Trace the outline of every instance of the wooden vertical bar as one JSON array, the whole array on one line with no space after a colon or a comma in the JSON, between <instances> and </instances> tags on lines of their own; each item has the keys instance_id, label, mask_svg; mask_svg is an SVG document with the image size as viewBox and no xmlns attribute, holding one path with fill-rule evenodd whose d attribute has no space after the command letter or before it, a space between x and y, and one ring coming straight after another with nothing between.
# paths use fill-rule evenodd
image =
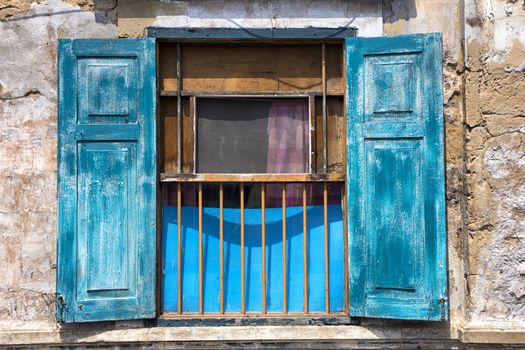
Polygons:
<instances>
[{"instance_id":1,"label":"wooden vertical bar","mask_svg":"<svg viewBox=\"0 0 525 350\"><path fill-rule=\"evenodd\" d=\"M283 313L287 315L287 269L286 248L287 244L286 243L286 189L286 183L282 183L282 246L283 268L282 266L283 274Z\"/></svg>"},{"instance_id":2,"label":"wooden vertical bar","mask_svg":"<svg viewBox=\"0 0 525 350\"><path fill-rule=\"evenodd\" d=\"M343 196L342 202L343 218L343 223L344 227L343 230L344 238L343 236L344 245L343 249L344 249L344 308L346 314L350 313L349 312L349 274L348 249L349 251L348 242L348 234L347 201L347 195L346 188L343 184L342 188Z\"/></svg>"},{"instance_id":3,"label":"wooden vertical bar","mask_svg":"<svg viewBox=\"0 0 525 350\"><path fill-rule=\"evenodd\" d=\"M303 194L302 192L303 200L303 262L304 284L304 313L307 314L309 309L308 300L308 252L307 237L308 233L307 226L307 184L303 182Z\"/></svg>"},{"instance_id":4,"label":"wooden vertical bar","mask_svg":"<svg viewBox=\"0 0 525 350\"><path fill-rule=\"evenodd\" d=\"M224 199L224 186L222 182L220 184L219 196L220 216L219 228L220 230L220 313L223 314L224 312L224 251L223 253L224 245L224 218L223 214L224 202L223 197Z\"/></svg>"},{"instance_id":5,"label":"wooden vertical bar","mask_svg":"<svg viewBox=\"0 0 525 350\"><path fill-rule=\"evenodd\" d=\"M315 99L315 95L309 95L309 125L310 135L309 133L310 141L310 164L309 173L313 173L317 172L317 163L316 156L317 152L316 131L316 120Z\"/></svg>"},{"instance_id":6,"label":"wooden vertical bar","mask_svg":"<svg viewBox=\"0 0 525 350\"><path fill-rule=\"evenodd\" d=\"M327 106L326 97L327 93L326 70L326 63L325 44L322 44L322 88L323 92L322 99L322 128L323 156L323 172L327 173L328 156L327 137Z\"/></svg>"},{"instance_id":7,"label":"wooden vertical bar","mask_svg":"<svg viewBox=\"0 0 525 350\"><path fill-rule=\"evenodd\" d=\"M244 239L244 183L240 183L240 224L241 244L241 248L240 246L241 252L241 313L244 314L245 312L245 263L244 248L245 244Z\"/></svg>"},{"instance_id":8,"label":"wooden vertical bar","mask_svg":"<svg viewBox=\"0 0 525 350\"><path fill-rule=\"evenodd\" d=\"M328 247L329 249L328 224L328 201L327 184L328 183L324 182L323 193L323 198L324 220L324 254L325 276L325 306L327 315L330 311L330 302L329 298L330 294L329 287L329 252Z\"/></svg>"},{"instance_id":9,"label":"wooden vertical bar","mask_svg":"<svg viewBox=\"0 0 525 350\"><path fill-rule=\"evenodd\" d=\"M180 44L177 44L177 57L176 61L177 81L177 169L178 173L182 173L182 144L183 146L182 137L182 91L181 62L181 51Z\"/></svg>"},{"instance_id":10,"label":"wooden vertical bar","mask_svg":"<svg viewBox=\"0 0 525 350\"><path fill-rule=\"evenodd\" d=\"M198 246L199 260L199 313L203 315L203 249L202 242L203 244L202 233L202 184L203 183L199 182L198 187L198 240L199 248Z\"/></svg>"},{"instance_id":11,"label":"wooden vertical bar","mask_svg":"<svg viewBox=\"0 0 525 350\"><path fill-rule=\"evenodd\" d=\"M345 314L349 315L350 312L349 307L350 302L349 269L349 244L348 221L348 195L347 190L346 183L341 183L343 194L343 221L344 229L343 227L344 239L344 276L345 300L344 298L345 306ZM346 86L346 64L349 62L346 62L346 55L344 54L342 55L343 65L342 63L343 71L343 86ZM344 94L343 101L343 115L347 116L346 115L347 111L347 102L348 94ZM348 127L346 123L343 123L344 130L343 131L343 135L347 135ZM343 155L344 159L344 168L346 168L348 159Z\"/></svg>"},{"instance_id":12,"label":"wooden vertical bar","mask_svg":"<svg viewBox=\"0 0 525 350\"><path fill-rule=\"evenodd\" d=\"M261 225L262 233L261 231L262 237L262 268L261 272L262 288L262 313L266 315L266 238L265 209L265 184L261 182Z\"/></svg>"},{"instance_id":13,"label":"wooden vertical bar","mask_svg":"<svg viewBox=\"0 0 525 350\"><path fill-rule=\"evenodd\" d=\"M184 153L182 161L183 173L195 173L196 171L196 129L196 117L195 119L196 111L196 96L189 96L189 112L185 122L190 124L191 126L190 130L183 125L183 130L187 130L187 135L183 135L183 148L189 150ZM183 118L184 121L184 115Z\"/></svg>"},{"instance_id":14,"label":"wooden vertical bar","mask_svg":"<svg viewBox=\"0 0 525 350\"><path fill-rule=\"evenodd\" d=\"M193 128L192 133L193 131L193 140L192 145L193 151L192 155L193 159L192 163L192 173L197 173L197 166L198 168L197 159L197 130L198 126L197 115L197 100L196 96L190 96L190 104L192 112L190 116L192 118Z\"/></svg>"},{"instance_id":15,"label":"wooden vertical bar","mask_svg":"<svg viewBox=\"0 0 525 350\"><path fill-rule=\"evenodd\" d=\"M177 237L177 265L178 269L177 274L177 289L178 313L182 315L182 260L181 256L182 250L181 223L182 213L181 206L182 208L181 201L182 198L181 193L181 183L178 183L177 186Z\"/></svg>"}]
</instances>

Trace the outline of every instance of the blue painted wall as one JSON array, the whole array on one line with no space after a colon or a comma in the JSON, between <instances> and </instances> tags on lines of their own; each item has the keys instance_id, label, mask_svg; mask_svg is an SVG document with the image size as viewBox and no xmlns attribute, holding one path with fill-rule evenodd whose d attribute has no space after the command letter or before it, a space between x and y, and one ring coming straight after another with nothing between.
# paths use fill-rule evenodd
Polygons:
<instances>
[{"instance_id":1,"label":"blue painted wall","mask_svg":"<svg viewBox=\"0 0 525 350\"><path fill-rule=\"evenodd\" d=\"M182 311L188 313L198 312L199 289L198 268L198 207L182 206ZM220 272L219 208L203 207L203 294L204 312L219 312ZM307 206L308 245L309 308L311 312L325 312L324 239L323 206L319 205ZM303 246L302 206L287 207L286 215L287 225L287 291L289 312L302 312L304 303ZM224 208L224 264L225 312L241 312L240 229L240 210L235 208ZM266 208L266 239L267 311L279 313L283 311L282 226L282 208ZM258 312L262 311L261 258L261 209L253 208L245 210L245 304L247 312ZM339 312L344 311L344 264L343 223L341 205L331 204L328 208L329 240L330 311ZM163 302L162 307L164 312L177 312L177 276L178 272L177 259L177 206L163 206L163 259L164 263L163 280Z\"/></svg>"}]
</instances>

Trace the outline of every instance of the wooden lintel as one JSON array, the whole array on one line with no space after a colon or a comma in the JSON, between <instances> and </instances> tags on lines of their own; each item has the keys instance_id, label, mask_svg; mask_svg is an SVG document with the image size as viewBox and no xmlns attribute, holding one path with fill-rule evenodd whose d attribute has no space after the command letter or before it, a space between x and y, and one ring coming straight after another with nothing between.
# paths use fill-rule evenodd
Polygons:
<instances>
[{"instance_id":1,"label":"wooden lintel","mask_svg":"<svg viewBox=\"0 0 525 350\"><path fill-rule=\"evenodd\" d=\"M255 40L259 41L264 40L297 40L301 39L318 40L328 40L341 41L348 37L352 37L356 36L357 29L353 27L321 28L308 27L306 28L174 28L148 27L146 30L146 36L161 39L168 39L180 41L193 40Z\"/></svg>"},{"instance_id":2,"label":"wooden lintel","mask_svg":"<svg viewBox=\"0 0 525 350\"><path fill-rule=\"evenodd\" d=\"M289 91L213 91L202 91L182 90L182 96L211 97L297 97L320 96L324 95L322 90ZM160 96L165 97L177 97L179 91L175 90L160 90ZM327 96L342 96L344 95L343 91L335 91L327 90Z\"/></svg>"}]
</instances>

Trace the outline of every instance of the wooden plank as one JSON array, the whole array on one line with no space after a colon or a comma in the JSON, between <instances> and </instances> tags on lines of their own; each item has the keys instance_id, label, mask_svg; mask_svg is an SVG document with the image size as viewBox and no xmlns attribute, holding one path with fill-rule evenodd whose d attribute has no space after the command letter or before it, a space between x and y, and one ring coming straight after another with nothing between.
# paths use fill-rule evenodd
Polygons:
<instances>
[{"instance_id":1,"label":"wooden plank","mask_svg":"<svg viewBox=\"0 0 525 350\"><path fill-rule=\"evenodd\" d=\"M344 110L344 98L339 96L327 96L327 113L326 124L327 130L327 150L328 172L334 172L345 173L346 158L345 154L346 142L346 124ZM323 116L322 109L322 98L317 96L315 109L316 132L316 154L320 155L324 153L322 141L323 136L322 133ZM316 165L317 169L322 169L322 158L318 156Z\"/></svg>"},{"instance_id":2,"label":"wooden plank","mask_svg":"<svg viewBox=\"0 0 525 350\"><path fill-rule=\"evenodd\" d=\"M217 312L213 313L207 313L203 315L196 313L185 313L181 315L169 312L170 313L164 313L158 317L162 320L179 319L219 319L224 320L230 318L250 318L255 319L259 318L268 320L273 318L280 319L285 318L287 319L296 318L314 320L326 320L327 318L325 314L317 314L312 313L306 314L302 312L290 312L286 314L278 313L253 313L251 312L243 314L236 312L231 312L222 314ZM342 321L349 322L348 314L341 312L334 312L329 315L329 320L334 320L334 318L341 318Z\"/></svg>"},{"instance_id":3,"label":"wooden plank","mask_svg":"<svg viewBox=\"0 0 525 350\"><path fill-rule=\"evenodd\" d=\"M190 92L183 91L182 94L183 97L189 97L193 96L200 97L306 97L314 95L321 95L323 91L310 91L304 92L299 90L295 91L245 91L188 91ZM163 97L176 97L178 93L177 91L167 90L162 90L158 93ZM343 91L331 93L334 96L344 96Z\"/></svg>"},{"instance_id":4,"label":"wooden plank","mask_svg":"<svg viewBox=\"0 0 525 350\"><path fill-rule=\"evenodd\" d=\"M157 170L156 93L156 55L155 40L146 39L120 40L108 39L86 40L61 39L58 44L58 139L58 180L57 295L63 302L58 305L57 320L63 322L78 322L154 318L156 314L157 230ZM82 210L78 210L78 203L90 203ZM95 111L97 115L91 115L86 111ZM91 57L88 62L81 57ZM121 298L124 290L127 297ZM111 234L106 233L110 226ZM66 309L59 307L65 304Z\"/></svg>"},{"instance_id":5,"label":"wooden plank","mask_svg":"<svg viewBox=\"0 0 525 350\"><path fill-rule=\"evenodd\" d=\"M344 252L343 257L344 255L344 312L348 314L349 310L349 267L348 256L349 258L348 249L348 228L347 205L347 191L344 185L342 189L343 195L342 202L343 224L343 246L342 248Z\"/></svg>"},{"instance_id":6,"label":"wooden plank","mask_svg":"<svg viewBox=\"0 0 525 350\"><path fill-rule=\"evenodd\" d=\"M178 182L177 187L177 270L177 287L178 313L181 314L182 312L182 233L182 201L181 188L182 184Z\"/></svg>"},{"instance_id":7,"label":"wooden plank","mask_svg":"<svg viewBox=\"0 0 525 350\"><path fill-rule=\"evenodd\" d=\"M303 289L304 287L304 292L303 296L304 300L304 313L307 314L308 312L308 249L307 238L308 234L307 217L307 184L303 183L302 195L303 203L303 264L304 284Z\"/></svg>"},{"instance_id":8,"label":"wooden plank","mask_svg":"<svg viewBox=\"0 0 525 350\"><path fill-rule=\"evenodd\" d=\"M220 297L219 295L220 301L220 313L223 314L224 312L224 184L220 183L219 197L220 215L220 222L219 220L220 228L219 227L220 234Z\"/></svg>"},{"instance_id":9,"label":"wooden plank","mask_svg":"<svg viewBox=\"0 0 525 350\"><path fill-rule=\"evenodd\" d=\"M261 254L262 254L261 280L262 282L262 313L266 315L266 216L265 209L266 211L265 198L265 183L261 183L261 220L262 250Z\"/></svg>"},{"instance_id":10,"label":"wooden plank","mask_svg":"<svg viewBox=\"0 0 525 350\"><path fill-rule=\"evenodd\" d=\"M322 54L321 53L322 59L321 63L322 71L322 134L322 145L323 150L322 157L322 172L327 174L328 164L327 141L327 116L326 97L327 93L326 88L327 88L326 81L326 71L325 44L322 44L321 48Z\"/></svg>"},{"instance_id":11,"label":"wooden plank","mask_svg":"<svg viewBox=\"0 0 525 350\"><path fill-rule=\"evenodd\" d=\"M344 85L344 54L343 45L337 44L325 44L326 70L326 89L328 95L339 95L339 90L344 95Z\"/></svg>"},{"instance_id":12,"label":"wooden plank","mask_svg":"<svg viewBox=\"0 0 525 350\"><path fill-rule=\"evenodd\" d=\"M309 114L310 148L310 173L317 173L317 160L316 131L316 99L314 95L309 96Z\"/></svg>"},{"instance_id":13,"label":"wooden plank","mask_svg":"<svg viewBox=\"0 0 525 350\"><path fill-rule=\"evenodd\" d=\"M262 182L266 183L273 182L337 182L346 180L345 173L311 174L300 173L282 174L208 174L173 174L163 173L161 176L161 182Z\"/></svg>"},{"instance_id":14,"label":"wooden plank","mask_svg":"<svg viewBox=\"0 0 525 350\"><path fill-rule=\"evenodd\" d=\"M283 261L282 259L283 281L283 314L287 314L288 310L287 309L287 270L286 249L287 243L286 220L286 184L282 182L282 255Z\"/></svg>"},{"instance_id":15,"label":"wooden plank","mask_svg":"<svg viewBox=\"0 0 525 350\"><path fill-rule=\"evenodd\" d=\"M327 99L327 148L328 171L331 172L345 172L346 164L346 123L344 111L344 101L343 97L329 96Z\"/></svg>"},{"instance_id":16,"label":"wooden plank","mask_svg":"<svg viewBox=\"0 0 525 350\"><path fill-rule=\"evenodd\" d=\"M244 228L244 185L242 182L240 185L240 235L241 247L240 245L241 253L241 266L240 264L241 272L241 313L244 314L245 312L245 256L244 252L245 246Z\"/></svg>"},{"instance_id":17,"label":"wooden plank","mask_svg":"<svg viewBox=\"0 0 525 350\"><path fill-rule=\"evenodd\" d=\"M273 43L277 40L284 40L288 41L297 40L333 41L337 42L356 35L357 31L356 27L315 28L311 27L305 28L176 28L154 27L145 28L147 37L163 39L174 39L178 41L215 40L226 40L230 42L237 40L247 41L254 40L258 42L266 40Z\"/></svg>"},{"instance_id":18,"label":"wooden plank","mask_svg":"<svg viewBox=\"0 0 525 350\"><path fill-rule=\"evenodd\" d=\"M161 149L160 158L162 171L170 173L177 173L178 165L178 143L177 139L178 135L177 99L163 97L160 100L160 119L163 126L161 133ZM194 162L193 158L194 146L194 120L192 116L193 111L191 101L192 103L192 97L182 97L182 138L183 145L182 164L183 172L188 173L193 172L193 168Z\"/></svg>"},{"instance_id":19,"label":"wooden plank","mask_svg":"<svg viewBox=\"0 0 525 350\"><path fill-rule=\"evenodd\" d=\"M242 45L182 45L182 64L183 78L182 82L184 93L207 93L214 92L221 93L250 91L265 92L305 92L322 93L321 75L318 69L320 65L320 57L314 53L318 50L319 45L246 44ZM176 75L170 67L160 67L161 89L165 94L177 91ZM330 70L331 75L327 77L329 94L343 94L342 78L342 70ZM162 46L160 52L161 58L170 54L174 50L167 44ZM338 52L342 56L342 49Z\"/></svg>"},{"instance_id":20,"label":"wooden plank","mask_svg":"<svg viewBox=\"0 0 525 350\"><path fill-rule=\"evenodd\" d=\"M183 110L182 133L183 141L182 168L184 173L195 173L195 118L196 100L195 96L190 96L187 98L183 98L183 104L182 106Z\"/></svg>"},{"instance_id":21,"label":"wooden plank","mask_svg":"<svg viewBox=\"0 0 525 350\"><path fill-rule=\"evenodd\" d=\"M324 232L324 256L325 278L325 311L328 315L330 312L330 298L329 279L330 281L329 272L329 247L328 224L328 198L327 183L323 183L323 210Z\"/></svg>"},{"instance_id":22,"label":"wooden plank","mask_svg":"<svg viewBox=\"0 0 525 350\"><path fill-rule=\"evenodd\" d=\"M202 206L203 203L202 198L202 183L198 183L198 240L199 244L198 248L199 264L199 313L202 314L203 312L203 239L202 224L203 220Z\"/></svg>"},{"instance_id":23,"label":"wooden plank","mask_svg":"<svg viewBox=\"0 0 525 350\"><path fill-rule=\"evenodd\" d=\"M164 81L163 77L171 77L172 79L171 83L176 85L168 85L171 87L175 86L175 89L172 88L174 94L171 96L177 96L176 82L177 72L177 44L162 44L162 42L159 46L159 56L158 74L159 78L158 87L160 91L165 90L169 87L164 85Z\"/></svg>"},{"instance_id":24,"label":"wooden plank","mask_svg":"<svg viewBox=\"0 0 525 350\"><path fill-rule=\"evenodd\" d=\"M182 154L183 150L182 129L182 97L181 93L182 87L181 62L181 49L180 44L177 44L177 48L176 65L176 69L177 95L177 151L177 172L182 174Z\"/></svg>"},{"instance_id":25,"label":"wooden plank","mask_svg":"<svg viewBox=\"0 0 525 350\"><path fill-rule=\"evenodd\" d=\"M442 38L440 33L395 36L391 37L350 39L346 40L347 50L348 120L351 126L347 129L348 161L348 228L350 232L350 286L352 293L349 312L354 316L420 320L447 320L447 284L446 243L444 132L442 82ZM367 67L374 64L374 79L366 79L369 73ZM419 137L409 137L418 133ZM381 117L382 123L376 122Z\"/></svg>"}]
</instances>

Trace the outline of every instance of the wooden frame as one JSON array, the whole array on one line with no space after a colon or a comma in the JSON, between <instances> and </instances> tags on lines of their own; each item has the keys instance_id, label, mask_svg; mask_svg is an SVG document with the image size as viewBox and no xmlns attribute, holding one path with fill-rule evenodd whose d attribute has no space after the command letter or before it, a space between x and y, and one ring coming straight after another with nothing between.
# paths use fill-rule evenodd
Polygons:
<instances>
[{"instance_id":1,"label":"wooden frame","mask_svg":"<svg viewBox=\"0 0 525 350\"><path fill-rule=\"evenodd\" d=\"M274 183L281 183L285 194L287 183L303 183L305 191L309 183L325 183L323 206L327 205L326 192L327 182L346 182L345 170L330 171L327 167L327 135L326 131L327 119L327 101L325 43L344 44L342 39L355 36L356 32L355 28L255 29L227 29L223 28L201 29L181 29L147 28L147 36L160 39L164 42L191 43L207 42L214 43L248 42L261 43L309 43L319 45L322 49L322 93L299 93L276 91L267 92L231 91L222 93L201 91L186 93L179 83L177 91L169 91L159 90L157 95L165 97L176 97L179 102L181 97L190 98L189 105L190 116L193 120L193 163L191 169L193 173L175 173L168 171L160 173L160 183L177 183L179 189L182 183L195 183L199 185L199 197L202 196L202 183L217 182L220 187L220 214L222 219L224 183L239 183L241 187L246 183L260 183L263 196L261 200L263 218L265 214L265 184ZM308 98L309 110L309 152L307 173L282 174L221 174L197 173L197 99L206 97L227 98L270 98ZM221 300L219 313L203 313L201 300L198 313L173 313L163 313L160 318L243 317L308 317L313 318L325 315L347 317L348 303L347 286L348 282L347 251L344 252L345 264L344 270L345 290L344 312L330 312L327 298L324 313L310 313L305 289L305 305L302 313L288 312L285 304L282 313L266 313L266 290L263 283L263 297L261 313L246 312L243 299L241 312L231 313L224 310L224 299L223 272L221 267L220 288ZM322 98L323 123L324 129L322 140L317 140L316 129L316 97ZM316 156L323 159L324 167L318 167ZM265 242L265 226L264 223L261 234L262 241ZM306 289L309 281L305 270L304 283ZM286 304L286 280L284 280L284 303ZM306 228L307 218L305 212L302 225ZM303 206L307 205L305 192L303 192ZM316 142L324 145L322 152L317 146ZM220 235L222 242L224 233L221 224ZM283 226L283 236L286 236L285 220ZM306 270L308 262L305 257L303 264ZM308 243L305 235L303 246L307 247ZM221 251L220 266L224 264ZM266 277L263 271L261 278L264 282ZM323 215L326 223L326 207ZM346 223L346 213L343 214L344 223ZM178 116L182 119L182 113L178 111ZM343 96L331 93L330 96ZM283 216L286 209L283 204ZM199 291L200 300L203 292ZM286 256L282 255L285 264ZM266 264L263 257L262 265ZM343 80L345 78L343 65ZM325 241L327 234L325 229Z\"/></svg>"},{"instance_id":2,"label":"wooden frame","mask_svg":"<svg viewBox=\"0 0 525 350\"><path fill-rule=\"evenodd\" d=\"M193 129L194 136L193 137L193 174L204 174L197 171L198 167L197 157L198 145L198 136L197 131L198 127L197 108L197 100L200 98L225 98L223 99L248 98L252 99L261 98L307 98L309 107L308 110L308 126L313 125L315 118L315 110L312 111L311 105L313 99L315 104L315 96L308 94L302 94L304 93L296 94L287 93L279 94L264 94L259 93L247 94L221 94L213 93L209 94L204 93L200 94L194 94L190 96L190 112L194 112L192 114L194 128ZM312 149L313 136L311 132L308 133L309 141L308 139L309 155L307 168L311 171L312 167L314 166L312 154L315 153ZM217 173L217 175L222 175L222 173ZM246 180L249 181L257 181L255 180Z\"/></svg>"},{"instance_id":3,"label":"wooden frame","mask_svg":"<svg viewBox=\"0 0 525 350\"><path fill-rule=\"evenodd\" d=\"M173 28L149 27L145 29L147 37L166 40L189 41L207 41L211 40L244 41L248 40L263 41L287 40L291 41L302 40L329 41L339 41L349 37L355 37L358 29L353 27L321 28L314 28L310 27L304 28Z\"/></svg>"}]
</instances>

